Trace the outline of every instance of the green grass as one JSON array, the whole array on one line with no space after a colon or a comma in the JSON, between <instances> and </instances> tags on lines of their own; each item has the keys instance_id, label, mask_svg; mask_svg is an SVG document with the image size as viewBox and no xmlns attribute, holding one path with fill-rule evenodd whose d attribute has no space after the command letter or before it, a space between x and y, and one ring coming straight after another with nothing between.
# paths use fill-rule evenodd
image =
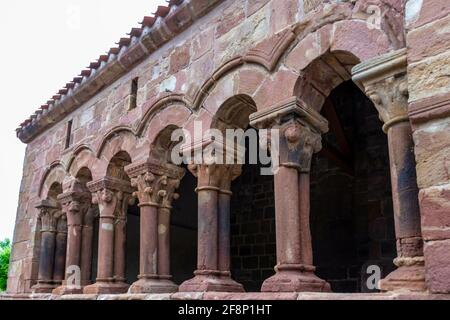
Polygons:
<instances>
[{"instance_id":1,"label":"green grass","mask_svg":"<svg viewBox=\"0 0 450 320\"><path fill-rule=\"evenodd\" d=\"M11 244L9 239L5 239L4 241L0 241L0 292L5 291L7 282L9 264L11 249Z\"/></svg>"}]
</instances>

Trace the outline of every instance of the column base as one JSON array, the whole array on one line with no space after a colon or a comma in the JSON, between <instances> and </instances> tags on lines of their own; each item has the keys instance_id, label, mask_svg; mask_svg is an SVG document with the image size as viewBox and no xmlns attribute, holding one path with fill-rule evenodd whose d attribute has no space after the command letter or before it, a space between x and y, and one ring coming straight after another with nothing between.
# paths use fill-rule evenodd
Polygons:
<instances>
[{"instance_id":1,"label":"column base","mask_svg":"<svg viewBox=\"0 0 450 320\"><path fill-rule=\"evenodd\" d=\"M182 292L245 292L245 291L242 285L232 279L229 275L229 273L222 273L218 271L196 271L194 273L195 277L187 281L180 285L179 291Z\"/></svg>"},{"instance_id":2,"label":"column base","mask_svg":"<svg viewBox=\"0 0 450 320\"><path fill-rule=\"evenodd\" d=\"M275 268L276 274L264 282L261 289L261 292L331 292L330 284L324 280L319 278L314 274L315 268L314 266L302 265L280 265Z\"/></svg>"},{"instance_id":3,"label":"column base","mask_svg":"<svg viewBox=\"0 0 450 320\"><path fill-rule=\"evenodd\" d=\"M82 294L83 292L83 287L78 286L66 285L62 285L54 289L52 292L53 295L67 295Z\"/></svg>"},{"instance_id":4,"label":"column base","mask_svg":"<svg viewBox=\"0 0 450 320\"><path fill-rule=\"evenodd\" d=\"M91 285L84 287L84 289L82 293L87 294L118 294L127 293L129 286L127 283L121 282L112 282L114 281L107 282L99 281Z\"/></svg>"},{"instance_id":5,"label":"column base","mask_svg":"<svg viewBox=\"0 0 450 320\"><path fill-rule=\"evenodd\" d=\"M398 258L394 260L394 264L398 267L395 271L391 272L387 277L381 280L379 284L380 290L386 292L386 291L405 290L420 292L426 291L425 272L424 261L424 257L415 257L413 258Z\"/></svg>"},{"instance_id":6,"label":"column base","mask_svg":"<svg viewBox=\"0 0 450 320\"><path fill-rule=\"evenodd\" d=\"M43 282L45 281L41 282L40 282L31 288L33 294L43 294L52 293L55 288L57 288L58 284L55 283L50 281L48 282Z\"/></svg>"},{"instance_id":7,"label":"column base","mask_svg":"<svg viewBox=\"0 0 450 320\"><path fill-rule=\"evenodd\" d=\"M158 276L140 276L138 281L134 282L130 287L128 293L133 294L141 294L146 293L150 294L173 293L178 292L178 286L172 281L170 276L164 277Z\"/></svg>"}]
</instances>

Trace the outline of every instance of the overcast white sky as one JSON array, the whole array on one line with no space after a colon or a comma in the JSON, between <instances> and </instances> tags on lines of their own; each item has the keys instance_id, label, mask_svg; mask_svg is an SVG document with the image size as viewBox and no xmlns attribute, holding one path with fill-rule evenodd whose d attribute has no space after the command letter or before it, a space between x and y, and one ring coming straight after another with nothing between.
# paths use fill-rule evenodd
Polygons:
<instances>
[{"instance_id":1,"label":"overcast white sky","mask_svg":"<svg viewBox=\"0 0 450 320\"><path fill-rule=\"evenodd\" d=\"M84 68L106 51L141 21L144 16L155 12L158 5L165 4L165 0L135 0L127 1L93 0L15 0L13 1L0 1L0 101L1 105L0 128L0 198L1 202L0 221L0 240L8 237L12 240L25 147L15 136L15 128Z\"/></svg>"}]
</instances>

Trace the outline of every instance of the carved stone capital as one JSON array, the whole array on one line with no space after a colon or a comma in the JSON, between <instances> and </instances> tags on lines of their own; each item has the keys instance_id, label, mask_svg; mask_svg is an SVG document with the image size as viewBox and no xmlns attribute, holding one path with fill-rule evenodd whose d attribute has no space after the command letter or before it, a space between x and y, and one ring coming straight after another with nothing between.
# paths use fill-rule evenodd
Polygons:
<instances>
[{"instance_id":1,"label":"carved stone capital","mask_svg":"<svg viewBox=\"0 0 450 320\"><path fill-rule=\"evenodd\" d=\"M220 188L222 193L230 193L231 185L232 181L233 181L239 177L242 173L242 165L235 164L237 165L223 165L220 167L221 175L220 184Z\"/></svg>"},{"instance_id":2,"label":"carved stone capital","mask_svg":"<svg viewBox=\"0 0 450 320\"><path fill-rule=\"evenodd\" d=\"M91 205L91 195L82 182L75 178L70 184L68 191L58 196L58 200L59 200L62 206L62 211L66 214L67 218L67 225L82 225L84 216L89 209Z\"/></svg>"},{"instance_id":3,"label":"carved stone capital","mask_svg":"<svg viewBox=\"0 0 450 320\"><path fill-rule=\"evenodd\" d=\"M352 71L355 83L359 84L373 102L379 113L380 120L384 122L383 130L387 133L389 127L397 123L409 120L408 115L408 95L407 66L406 49L400 49L364 62L354 67Z\"/></svg>"},{"instance_id":4,"label":"carved stone capital","mask_svg":"<svg viewBox=\"0 0 450 320\"><path fill-rule=\"evenodd\" d=\"M280 126L280 141L279 145L280 165L295 168L302 172L310 172L311 162L313 154L318 152L322 149L321 139L321 135L309 126L302 123L296 119L292 119Z\"/></svg>"},{"instance_id":5,"label":"carved stone capital","mask_svg":"<svg viewBox=\"0 0 450 320\"><path fill-rule=\"evenodd\" d=\"M40 232L57 232L58 220L62 215L61 208L58 202L51 200L41 200L35 207L39 210L38 217L40 221L41 225Z\"/></svg>"},{"instance_id":6,"label":"carved stone capital","mask_svg":"<svg viewBox=\"0 0 450 320\"><path fill-rule=\"evenodd\" d=\"M174 191L179 187L181 179L182 179L186 171L182 168L171 164L165 164L163 165L154 163L148 160L139 163L131 164L124 169L131 178L131 186L137 190L133 193L133 197L138 198L141 206L149 205L154 206L161 206L170 208L173 200L178 198L180 196Z\"/></svg>"},{"instance_id":7,"label":"carved stone capital","mask_svg":"<svg viewBox=\"0 0 450 320\"><path fill-rule=\"evenodd\" d=\"M198 179L197 186L197 191L208 190L220 191L223 187L224 179L228 180L230 178L224 175L232 174L230 172L226 172L234 165L214 164L192 164L188 166L189 171Z\"/></svg>"},{"instance_id":8,"label":"carved stone capital","mask_svg":"<svg viewBox=\"0 0 450 320\"><path fill-rule=\"evenodd\" d=\"M307 105L301 100L296 97L292 97L269 109L255 113L250 116L250 122L252 126L262 129L269 128L279 130L278 141L273 141L272 133L263 137L260 142L263 147L270 148L271 152L279 152L279 157L280 165L295 168L303 172L309 172L311 163L312 155L322 149L321 140L321 134L328 132L328 121L316 111ZM274 150L275 145L279 146L279 150Z\"/></svg>"},{"instance_id":9,"label":"carved stone capital","mask_svg":"<svg viewBox=\"0 0 450 320\"><path fill-rule=\"evenodd\" d=\"M92 195L92 204L98 204L99 208L99 214L101 218L126 219L126 209L131 200L130 200L133 189L131 186L130 182L110 177L105 177L105 178L88 183L87 186Z\"/></svg>"},{"instance_id":10,"label":"carved stone capital","mask_svg":"<svg viewBox=\"0 0 450 320\"><path fill-rule=\"evenodd\" d=\"M314 131L320 134L328 132L328 121L315 110L310 107L297 97L292 97L270 108L254 113L250 115L250 122L251 126L261 129L274 128L278 128L291 119L296 119L305 126L309 126Z\"/></svg>"}]
</instances>

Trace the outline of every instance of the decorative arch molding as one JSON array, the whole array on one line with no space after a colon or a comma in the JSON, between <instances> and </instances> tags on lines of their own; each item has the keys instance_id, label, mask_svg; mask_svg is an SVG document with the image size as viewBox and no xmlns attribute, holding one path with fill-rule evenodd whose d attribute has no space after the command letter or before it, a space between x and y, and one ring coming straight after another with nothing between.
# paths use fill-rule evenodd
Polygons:
<instances>
[{"instance_id":1,"label":"decorative arch molding","mask_svg":"<svg viewBox=\"0 0 450 320\"><path fill-rule=\"evenodd\" d=\"M387 7L382 1L378 1L377 5L385 10L380 23L381 28L369 28L367 9L367 4L335 3L320 4L315 10L308 13L302 21L295 24L264 40L251 49L243 56L237 56L225 62L207 79L203 83L193 96L192 101L192 110L198 110L205 105L207 100L220 85L220 81L231 73L250 65L264 68L269 76L274 80L270 85L276 85L275 81L283 81L284 87L291 86L291 93L279 97L280 101L292 95L297 81L299 72L305 68L315 59L327 52L347 51L362 61L398 48L405 45L404 36L396 36L394 31L404 32L397 20L401 19L393 8ZM301 51L307 55L295 66L285 70L286 62ZM267 100L267 96L261 93L261 97L252 96L260 109L259 102ZM234 94L248 93L239 91Z\"/></svg>"},{"instance_id":2,"label":"decorative arch molding","mask_svg":"<svg viewBox=\"0 0 450 320\"><path fill-rule=\"evenodd\" d=\"M55 161L49 165L45 170L40 182L39 187L38 193L39 197L46 197L51 187L54 183L58 183L62 186L65 179L67 175L67 171L65 165L60 161Z\"/></svg>"},{"instance_id":3,"label":"decorative arch molding","mask_svg":"<svg viewBox=\"0 0 450 320\"><path fill-rule=\"evenodd\" d=\"M114 139L118 137L121 137L125 135L130 134L137 140L137 136L138 136L134 130L130 127L125 125L120 125L122 126L117 126L109 130L103 137L96 152L96 156L99 160L104 152L104 151L107 146L109 141Z\"/></svg>"},{"instance_id":4,"label":"decorative arch molding","mask_svg":"<svg viewBox=\"0 0 450 320\"><path fill-rule=\"evenodd\" d=\"M208 89L202 93L202 100L198 102L199 104L198 108L202 107L214 116L224 102L233 97L238 96L247 96L252 99L256 100L255 97L258 93L258 91L267 78L268 79L274 76L262 65L258 63L246 63L241 57L239 59L219 70L220 72L216 78L208 84Z\"/></svg>"},{"instance_id":5,"label":"decorative arch molding","mask_svg":"<svg viewBox=\"0 0 450 320\"><path fill-rule=\"evenodd\" d=\"M137 137L144 137L149 135L147 132L149 127L151 127L151 123L158 117L163 118L173 118L168 123L174 122L173 124L181 126L192 114L192 109L190 108L190 104L183 94L170 94L159 99L155 102L151 103L151 105L144 114L135 131ZM182 110L180 115L168 114L170 113L166 110L170 110L174 106L181 107L183 111Z\"/></svg>"},{"instance_id":6,"label":"decorative arch molding","mask_svg":"<svg viewBox=\"0 0 450 320\"><path fill-rule=\"evenodd\" d=\"M325 25L297 42L285 56L282 63L285 68L299 75L295 78L289 78L290 82L284 82L284 86L289 88L290 92L286 92L286 95L296 96L313 109L319 111L325 99L333 89L343 82L351 79L352 69L358 63L389 52L395 49L388 36L381 29L369 28L366 21L355 19L339 21Z\"/></svg>"},{"instance_id":7,"label":"decorative arch molding","mask_svg":"<svg viewBox=\"0 0 450 320\"><path fill-rule=\"evenodd\" d=\"M210 127L216 129L222 130L231 129L246 129L249 124L249 118L251 114L257 111L256 105L254 101L250 96L244 94L240 94L231 97L222 103L212 120Z\"/></svg>"},{"instance_id":8,"label":"decorative arch molding","mask_svg":"<svg viewBox=\"0 0 450 320\"><path fill-rule=\"evenodd\" d=\"M106 177L108 165L113 157L120 152L125 152L130 156L132 163L142 158L149 153L149 145L150 145L146 139L139 139L133 129L127 126L119 126L112 129L104 136L96 153L96 160L91 171L93 175L94 180Z\"/></svg>"},{"instance_id":9,"label":"decorative arch molding","mask_svg":"<svg viewBox=\"0 0 450 320\"><path fill-rule=\"evenodd\" d=\"M67 165L67 172L70 176L75 177L78 173L81 168L86 167L90 169L92 168L97 160L95 153L88 145L83 144L76 147Z\"/></svg>"}]
</instances>

